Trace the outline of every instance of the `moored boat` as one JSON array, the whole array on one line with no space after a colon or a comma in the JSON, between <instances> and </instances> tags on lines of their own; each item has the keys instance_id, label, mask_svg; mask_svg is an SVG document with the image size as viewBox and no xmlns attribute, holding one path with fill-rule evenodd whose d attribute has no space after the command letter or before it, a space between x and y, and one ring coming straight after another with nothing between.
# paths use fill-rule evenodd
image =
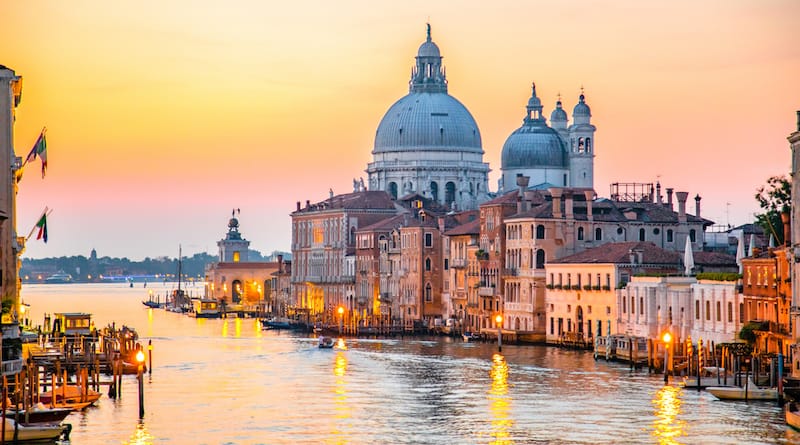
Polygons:
<instances>
[{"instance_id":1,"label":"moored boat","mask_svg":"<svg viewBox=\"0 0 800 445\"><path fill-rule=\"evenodd\" d=\"M759 387L750 379L744 387L732 386L715 386L707 387L706 391L710 393L719 399L724 400L778 400L778 392L777 388L763 388Z\"/></svg>"},{"instance_id":2,"label":"moored boat","mask_svg":"<svg viewBox=\"0 0 800 445\"><path fill-rule=\"evenodd\" d=\"M476 341L481 339L481 335L471 332L466 332L462 334L462 338L465 342L469 342Z\"/></svg>"},{"instance_id":3,"label":"moored boat","mask_svg":"<svg viewBox=\"0 0 800 445\"><path fill-rule=\"evenodd\" d=\"M27 410L22 409L16 410L10 407L6 412L6 418L13 418L17 415L21 424L52 423L58 423L64 420L74 409L68 408L51 408L46 406L41 402L34 405Z\"/></svg>"},{"instance_id":4,"label":"moored boat","mask_svg":"<svg viewBox=\"0 0 800 445\"><path fill-rule=\"evenodd\" d=\"M55 391L52 390L40 393L38 396L40 402L47 406L48 405L56 407L69 407L75 409L82 409L96 402L101 397L100 393L89 388L85 388L81 386L70 384L55 387Z\"/></svg>"},{"instance_id":5,"label":"moored boat","mask_svg":"<svg viewBox=\"0 0 800 445\"><path fill-rule=\"evenodd\" d=\"M786 424L797 430L800 430L800 410L796 402L792 401L785 405L785 418Z\"/></svg>"},{"instance_id":6,"label":"moored boat","mask_svg":"<svg viewBox=\"0 0 800 445\"><path fill-rule=\"evenodd\" d=\"M26 424L16 423L10 418L6 418L3 438L6 443L22 443L33 442L52 441L58 439L68 431L69 427L63 424L57 423Z\"/></svg>"}]
</instances>

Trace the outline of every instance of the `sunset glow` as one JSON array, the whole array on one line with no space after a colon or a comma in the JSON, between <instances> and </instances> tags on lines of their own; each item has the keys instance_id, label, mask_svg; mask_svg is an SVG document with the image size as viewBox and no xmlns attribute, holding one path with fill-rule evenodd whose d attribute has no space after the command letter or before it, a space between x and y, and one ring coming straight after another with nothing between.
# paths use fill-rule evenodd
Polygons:
<instances>
[{"instance_id":1,"label":"sunset glow","mask_svg":"<svg viewBox=\"0 0 800 445\"><path fill-rule=\"evenodd\" d=\"M723 2L521 2L495 7L483 2L403 2L369 5L362 2L236 2L142 1L136 3L35 1L4 4L1 62L24 78L22 101L17 109L14 140L17 156L26 156L43 126L48 128L48 172L43 180L35 165L28 168L19 186L17 231L26 236L46 205L51 209L48 243L28 241L26 258L81 255L143 257L176 256L181 243L185 254L216 251L216 241L223 237L231 208L240 208L241 231L257 251L290 250L290 217L297 201L326 199L331 188L336 194L350 192L353 178L365 177L377 126L385 111L408 90L409 73L428 21L446 65L450 93L468 108L480 127L492 191L497 189L502 143L522 121L533 80L548 117L560 92L565 108L572 109L583 86L596 128L595 188L600 196L608 196L611 182L655 182L702 197L703 217L733 226L751 222L758 205L752 197L769 176L788 174L790 163L787 135L796 129L795 110L800 109L800 52L796 44L800 3L793 0Z\"/></svg>"}]
</instances>

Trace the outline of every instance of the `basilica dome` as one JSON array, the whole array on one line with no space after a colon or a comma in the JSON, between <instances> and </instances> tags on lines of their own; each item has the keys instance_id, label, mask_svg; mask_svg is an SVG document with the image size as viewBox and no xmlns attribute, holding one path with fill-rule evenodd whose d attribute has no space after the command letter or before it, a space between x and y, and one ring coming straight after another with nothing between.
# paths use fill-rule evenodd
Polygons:
<instances>
[{"instance_id":1,"label":"basilica dome","mask_svg":"<svg viewBox=\"0 0 800 445\"><path fill-rule=\"evenodd\" d=\"M386 113L377 128L373 153L413 150L417 151L434 150L444 150L465 151L483 153L480 133L476 122L466 107L453 97L446 93L411 92L392 105Z\"/></svg>"},{"instance_id":2,"label":"basilica dome","mask_svg":"<svg viewBox=\"0 0 800 445\"><path fill-rule=\"evenodd\" d=\"M542 107L536 93L534 84L532 96L527 105L527 114L523 121L523 125L512 133L507 139L502 149L501 160L501 169L521 169L543 167L557 167L562 168L568 166L567 153L563 142L557 132L546 124L545 118L541 115Z\"/></svg>"}]
</instances>

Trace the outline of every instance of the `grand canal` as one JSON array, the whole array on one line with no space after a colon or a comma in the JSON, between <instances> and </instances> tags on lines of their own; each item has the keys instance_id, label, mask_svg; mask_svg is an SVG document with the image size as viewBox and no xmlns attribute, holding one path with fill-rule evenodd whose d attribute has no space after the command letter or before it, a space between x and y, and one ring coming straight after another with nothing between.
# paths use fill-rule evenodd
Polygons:
<instances>
[{"instance_id":1,"label":"grand canal","mask_svg":"<svg viewBox=\"0 0 800 445\"><path fill-rule=\"evenodd\" d=\"M164 295L169 285L151 282L146 290L139 282L133 289L124 284L23 285L22 297L30 306L31 324L41 324L45 312L90 312L98 328L112 322L136 327L144 343L153 339L153 373L145 377L145 417L139 421L136 376L125 376L122 399L114 400L103 396L96 406L69 416L66 421L72 424L71 444L593 444L755 444L800 443L800 434L785 426L780 409L773 403L718 402L712 395L663 384L663 376L629 371L624 365L595 362L590 353L535 346L504 345L500 356L496 344L468 343L442 338L346 339L346 349L319 350L313 338L260 329L256 319L203 320L142 306L148 290Z\"/></svg>"}]
</instances>

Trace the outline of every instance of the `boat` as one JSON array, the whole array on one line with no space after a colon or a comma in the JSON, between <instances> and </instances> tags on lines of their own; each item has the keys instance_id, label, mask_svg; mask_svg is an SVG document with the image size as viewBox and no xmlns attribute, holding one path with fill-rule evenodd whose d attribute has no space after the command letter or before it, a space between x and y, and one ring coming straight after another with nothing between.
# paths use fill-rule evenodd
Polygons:
<instances>
[{"instance_id":1,"label":"boat","mask_svg":"<svg viewBox=\"0 0 800 445\"><path fill-rule=\"evenodd\" d=\"M177 276L177 289L173 290L170 303L167 305L167 309L173 312L183 313L191 310L192 306L191 300L185 290L181 289L182 275L182 250L180 245L179 247L178 265Z\"/></svg>"},{"instance_id":2,"label":"boat","mask_svg":"<svg viewBox=\"0 0 800 445\"><path fill-rule=\"evenodd\" d=\"M724 400L773 400L777 401L779 396L777 388L766 388L758 387L750 378L744 387L732 386L715 386L707 387L706 391L710 393L719 399Z\"/></svg>"},{"instance_id":3,"label":"boat","mask_svg":"<svg viewBox=\"0 0 800 445\"><path fill-rule=\"evenodd\" d=\"M796 402L792 401L785 405L785 418L786 424L795 429L800 431L800 410Z\"/></svg>"},{"instance_id":4,"label":"boat","mask_svg":"<svg viewBox=\"0 0 800 445\"><path fill-rule=\"evenodd\" d=\"M71 384L55 387L55 391L49 391L43 392L38 395L39 401L46 406L70 408L79 410L95 403L101 396L102 394L89 388L84 389L82 386ZM53 393L55 393L55 401L53 401Z\"/></svg>"},{"instance_id":5,"label":"boat","mask_svg":"<svg viewBox=\"0 0 800 445\"><path fill-rule=\"evenodd\" d=\"M288 318L282 317L274 317L267 319L261 319L262 329L277 329L298 330L302 330L307 328L307 324L293 320Z\"/></svg>"},{"instance_id":6,"label":"boat","mask_svg":"<svg viewBox=\"0 0 800 445\"><path fill-rule=\"evenodd\" d=\"M334 342L333 338L325 336L320 336L319 339L319 345L318 347L322 349L330 349L334 347Z\"/></svg>"},{"instance_id":7,"label":"boat","mask_svg":"<svg viewBox=\"0 0 800 445\"><path fill-rule=\"evenodd\" d=\"M153 308L155 309L162 308L164 307L166 303L161 301L160 301L159 297L156 297L156 301L155 299L154 301L151 294L148 300L144 300L143 299L142 304L149 308Z\"/></svg>"},{"instance_id":8,"label":"boat","mask_svg":"<svg viewBox=\"0 0 800 445\"><path fill-rule=\"evenodd\" d=\"M71 428L69 425L58 423L25 424L21 423L16 423L12 418L6 418L3 438L5 443L21 443L32 442L53 441L67 434Z\"/></svg>"},{"instance_id":9,"label":"boat","mask_svg":"<svg viewBox=\"0 0 800 445\"><path fill-rule=\"evenodd\" d=\"M466 342L470 342L477 341L481 339L481 335L471 332L466 332L462 334L462 339Z\"/></svg>"},{"instance_id":10,"label":"boat","mask_svg":"<svg viewBox=\"0 0 800 445\"><path fill-rule=\"evenodd\" d=\"M44 280L45 283L50 284L58 284L73 283L73 278L70 274L60 271L51 275Z\"/></svg>"},{"instance_id":11,"label":"boat","mask_svg":"<svg viewBox=\"0 0 800 445\"><path fill-rule=\"evenodd\" d=\"M193 311L195 318L220 318L221 314L218 301L214 299L200 298L193 298L192 301L193 307Z\"/></svg>"},{"instance_id":12,"label":"boat","mask_svg":"<svg viewBox=\"0 0 800 445\"><path fill-rule=\"evenodd\" d=\"M50 423L58 423L64 420L74 409L68 408L50 408L39 402L27 410L23 409L15 409L11 408L7 409L5 418L13 418L18 417L21 424Z\"/></svg>"}]
</instances>

